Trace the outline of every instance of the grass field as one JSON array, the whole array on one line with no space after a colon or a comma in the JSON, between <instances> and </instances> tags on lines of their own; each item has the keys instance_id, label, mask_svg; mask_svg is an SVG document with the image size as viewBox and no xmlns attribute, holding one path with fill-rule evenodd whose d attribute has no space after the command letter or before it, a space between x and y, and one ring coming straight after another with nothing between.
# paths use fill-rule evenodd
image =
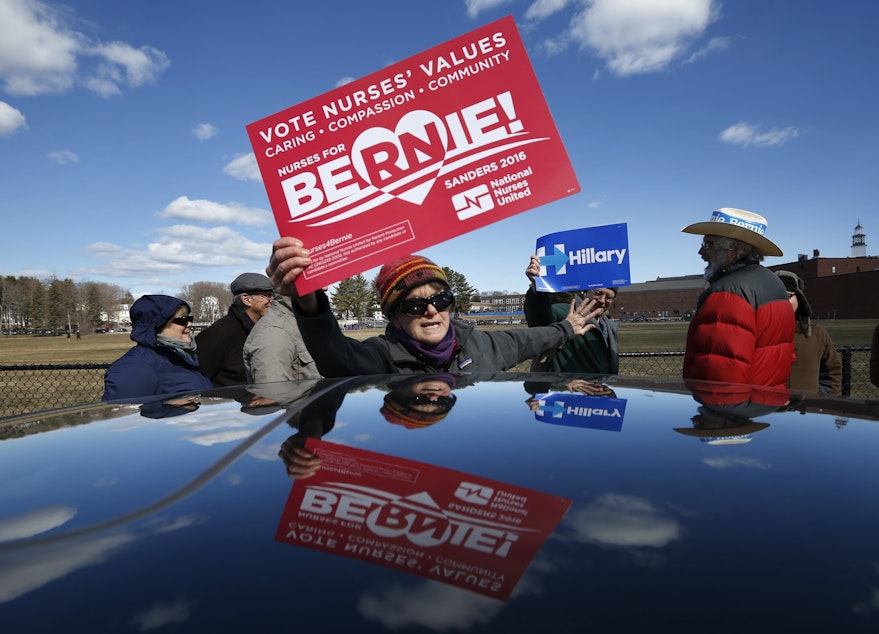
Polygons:
<instances>
[{"instance_id":1,"label":"grass field","mask_svg":"<svg viewBox=\"0 0 879 634\"><path fill-rule=\"evenodd\" d=\"M0 365L37 364L101 363L110 363L118 358L133 345L128 333L86 334L79 340L64 337L0 336ZM688 322L671 322L620 323L619 339L621 352L649 352L684 351ZM828 330L836 346L870 346L877 320L826 320L818 322ZM365 329L357 331L347 331L348 336L358 339L363 339L384 332L378 329ZM525 326L480 326L487 330L521 327Z\"/></svg>"}]
</instances>

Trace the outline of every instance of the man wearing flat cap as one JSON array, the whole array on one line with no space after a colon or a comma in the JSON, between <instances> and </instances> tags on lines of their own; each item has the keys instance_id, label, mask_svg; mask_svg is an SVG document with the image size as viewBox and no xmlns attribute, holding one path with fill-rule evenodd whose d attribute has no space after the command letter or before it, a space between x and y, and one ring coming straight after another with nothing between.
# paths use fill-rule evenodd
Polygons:
<instances>
[{"instance_id":1,"label":"man wearing flat cap","mask_svg":"<svg viewBox=\"0 0 879 634\"><path fill-rule=\"evenodd\" d=\"M795 328L794 314L784 284L775 274L760 264L765 256L782 256L780 248L764 236L767 225L765 217L752 212L733 208L722 208L713 212L711 220L686 226L683 232L704 236L698 253L707 264L704 274L709 286L698 298L696 310L688 329L683 371L683 378L783 388L787 383L795 356L794 340Z\"/></svg>"},{"instance_id":2,"label":"man wearing flat cap","mask_svg":"<svg viewBox=\"0 0 879 634\"><path fill-rule=\"evenodd\" d=\"M245 340L255 324L267 313L274 299L274 290L268 277L258 273L243 273L234 279L229 287L234 297L228 313L196 336L199 362L202 372L209 377L215 387L241 385L247 382L243 354Z\"/></svg>"}]
</instances>

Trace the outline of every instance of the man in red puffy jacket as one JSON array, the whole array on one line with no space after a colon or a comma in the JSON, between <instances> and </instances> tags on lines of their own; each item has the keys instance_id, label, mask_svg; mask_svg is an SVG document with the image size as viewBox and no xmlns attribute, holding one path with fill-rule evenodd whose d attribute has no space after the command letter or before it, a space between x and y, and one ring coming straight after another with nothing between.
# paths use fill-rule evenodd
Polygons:
<instances>
[{"instance_id":1,"label":"man in red puffy jacket","mask_svg":"<svg viewBox=\"0 0 879 634\"><path fill-rule=\"evenodd\" d=\"M699 297L696 310L688 330L683 372L683 378L775 387L784 387L789 377L794 357L795 318L783 283L774 273L760 264L765 256L782 256L782 250L765 237L766 221L764 217L749 211L731 208L722 208L713 212L710 221L692 224L684 228L683 232L705 236L698 253L706 263L705 277L710 286Z\"/></svg>"}]
</instances>

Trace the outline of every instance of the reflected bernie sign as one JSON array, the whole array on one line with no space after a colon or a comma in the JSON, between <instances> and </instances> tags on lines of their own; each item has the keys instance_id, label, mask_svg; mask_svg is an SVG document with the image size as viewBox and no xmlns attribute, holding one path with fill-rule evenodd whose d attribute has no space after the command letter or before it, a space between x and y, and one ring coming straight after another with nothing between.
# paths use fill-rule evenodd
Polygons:
<instances>
[{"instance_id":1,"label":"reflected bernie sign","mask_svg":"<svg viewBox=\"0 0 879 634\"><path fill-rule=\"evenodd\" d=\"M322 458L321 469L311 478L294 482L276 532L276 540L385 566L506 601L529 564L571 506L571 500L432 465L310 438L305 447Z\"/></svg>"},{"instance_id":2,"label":"reflected bernie sign","mask_svg":"<svg viewBox=\"0 0 879 634\"><path fill-rule=\"evenodd\" d=\"M247 131L281 236L297 236L311 252L312 264L296 282L300 293L309 292L470 231L580 191L577 180L512 17L508 16L329 92L248 125Z\"/></svg>"},{"instance_id":3,"label":"reflected bernie sign","mask_svg":"<svg viewBox=\"0 0 879 634\"><path fill-rule=\"evenodd\" d=\"M540 277L535 279L535 289L539 292L563 292L631 285L627 224L621 223L559 232L539 237L536 243L536 254L540 259Z\"/></svg>"}]
</instances>

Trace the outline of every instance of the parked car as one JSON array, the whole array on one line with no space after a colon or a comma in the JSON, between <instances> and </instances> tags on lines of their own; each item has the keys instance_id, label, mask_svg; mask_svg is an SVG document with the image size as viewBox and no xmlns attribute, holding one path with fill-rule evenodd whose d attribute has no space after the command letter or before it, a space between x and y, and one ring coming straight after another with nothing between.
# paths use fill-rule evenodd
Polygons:
<instances>
[{"instance_id":1,"label":"parked car","mask_svg":"<svg viewBox=\"0 0 879 634\"><path fill-rule=\"evenodd\" d=\"M875 632L879 630L879 511L875 489L879 476L879 402L721 384L544 374L370 377L228 388L152 402L93 404L0 420L0 623L4 632L427 632Z\"/></svg>"}]
</instances>

